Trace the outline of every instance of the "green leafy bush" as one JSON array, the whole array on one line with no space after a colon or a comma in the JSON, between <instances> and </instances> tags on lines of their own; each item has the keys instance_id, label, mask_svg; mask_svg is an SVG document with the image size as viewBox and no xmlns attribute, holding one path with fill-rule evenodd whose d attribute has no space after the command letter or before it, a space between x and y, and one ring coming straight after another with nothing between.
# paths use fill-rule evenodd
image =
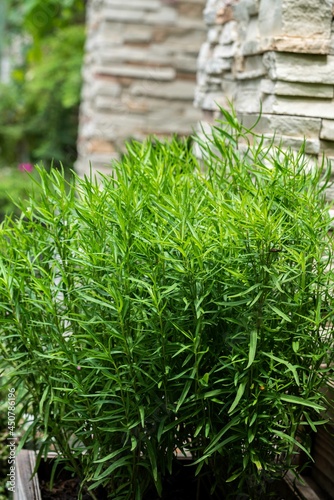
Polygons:
<instances>
[{"instance_id":1,"label":"green leafy bush","mask_svg":"<svg viewBox=\"0 0 334 500\"><path fill-rule=\"evenodd\" d=\"M42 162L49 166L53 161L62 162L71 169L76 158L76 144L81 85L81 69L85 37L84 1L78 0L56 2L52 0L45 2L39 0L23 3L16 0L9 0L6 22L6 46L20 45L20 50L12 64L11 80L8 84L2 83L0 87L1 98L0 103L0 166L14 166L23 161Z\"/></svg>"},{"instance_id":2,"label":"green leafy bush","mask_svg":"<svg viewBox=\"0 0 334 500\"><path fill-rule=\"evenodd\" d=\"M42 428L44 436L38 459L52 443L96 499L97 487L104 487L111 499L141 499L152 483L161 495L164 477L171 473L177 449L192 453L198 475L219 493L219 498L240 493L251 499L268 498L267 483L293 467L294 456L300 448L309 454L306 431L324 423L323 411L328 406L321 389L330 374L327 367L333 359L332 237L329 233L330 220L324 194L330 170L307 168L303 153L285 152L242 128L233 115L224 112L226 121L218 124L204 142L196 138L202 159L199 163L183 141L131 143L123 160L114 166L114 176L101 176L101 184L91 178L80 179L74 176L68 185L60 172L40 170L41 200L32 199L18 222L7 221L1 228L1 275L0 297L3 358L12 369L11 380L26 388L25 408L36 417L20 445Z\"/></svg>"}]
</instances>

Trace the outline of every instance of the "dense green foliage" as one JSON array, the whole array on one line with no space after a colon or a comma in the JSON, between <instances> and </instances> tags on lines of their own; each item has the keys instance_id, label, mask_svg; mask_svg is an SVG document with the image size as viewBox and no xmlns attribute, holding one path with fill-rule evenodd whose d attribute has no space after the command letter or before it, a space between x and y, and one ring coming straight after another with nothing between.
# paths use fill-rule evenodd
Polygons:
<instances>
[{"instance_id":1,"label":"dense green foliage","mask_svg":"<svg viewBox=\"0 0 334 500\"><path fill-rule=\"evenodd\" d=\"M19 47L16 51L10 83L0 85L0 166L14 166L23 161L42 161L48 166L52 160L65 162L70 168L76 158L76 143L81 81L81 67L85 34L84 21L84 0L45 1L37 0L26 2L19 2L15 0L8 0L7 7L6 40L1 44L12 54L14 43Z\"/></svg>"},{"instance_id":2,"label":"dense green foliage","mask_svg":"<svg viewBox=\"0 0 334 500\"><path fill-rule=\"evenodd\" d=\"M8 413L7 402L8 392L2 389L0 391L0 500L8 500L8 492L6 487L7 483L8 465L8 432L7 428L8 424ZM3 381L3 377L0 376L0 385Z\"/></svg>"},{"instance_id":3,"label":"dense green foliage","mask_svg":"<svg viewBox=\"0 0 334 500\"><path fill-rule=\"evenodd\" d=\"M21 212L17 205L19 199L21 204L28 203L29 196L36 190L36 185L32 178L32 177L37 176L36 172L32 174L16 169L5 168L0 171L0 221L3 220L6 215L19 215Z\"/></svg>"},{"instance_id":4,"label":"dense green foliage","mask_svg":"<svg viewBox=\"0 0 334 500\"><path fill-rule=\"evenodd\" d=\"M70 26L74 23L82 23L85 4L85 0L31 0L23 3L19 0L6 0L7 24L11 31L19 33L24 29L29 33L33 35L34 40L39 40L51 34L57 33L57 29Z\"/></svg>"},{"instance_id":5,"label":"dense green foliage","mask_svg":"<svg viewBox=\"0 0 334 500\"><path fill-rule=\"evenodd\" d=\"M173 468L176 448L192 453L199 476L217 490L220 498L242 494L253 500L268 499L268 482L293 467L293 456L300 448L309 454L306 428L314 429L323 423L327 403L321 390L329 374L326 367L333 359L333 270L329 264L333 256L333 241L328 232L330 221L324 193L330 173L322 168L307 170L303 152L296 155L264 144L263 139L245 131L233 116L225 112L226 123L219 123L205 143L197 139L202 156L201 167L185 143L179 141L132 143L120 164L114 164L115 175L102 177L101 186L95 179L74 177L68 186L61 173L40 171L41 199L32 199L17 222L6 220L1 229L0 303L2 336L1 353L11 371L11 384L26 388L25 409L36 417L21 444L42 429L44 437L38 459L52 443L97 499L96 487L103 486L111 499L141 500L152 483L161 495L164 479Z\"/></svg>"}]
</instances>

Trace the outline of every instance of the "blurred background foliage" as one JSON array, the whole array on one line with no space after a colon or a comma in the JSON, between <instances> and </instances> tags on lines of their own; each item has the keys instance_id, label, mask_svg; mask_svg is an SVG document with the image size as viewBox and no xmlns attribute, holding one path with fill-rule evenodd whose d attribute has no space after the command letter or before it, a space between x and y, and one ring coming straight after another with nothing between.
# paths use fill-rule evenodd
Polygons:
<instances>
[{"instance_id":1,"label":"blurred background foliage","mask_svg":"<svg viewBox=\"0 0 334 500\"><path fill-rule=\"evenodd\" d=\"M0 216L3 216L2 207L6 207L7 212L14 208L9 198L22 197L27 189L26 174L17 170L19 163L43 163L47 169L52 163L56 166L63 162L65 168L72 168L77 156L76 149L81 82L81 69L85 37L85 0L3 0L0 15L2 22L0 28L0 56L1 60L0 89Z\"/></svg>"},{"instance_id":2,"label":"blurred background foliage","mask_svg":"<svg viewBox=\"0 0 334 500\"><path fill-rule=\"evenodd\" d=\"M85 0L4 0L0 0L0 222L6 214L14 215L19 212L14 203L24 200L37 187L33 181L34 174L32 163L42 163L48 168L53 162L56 167L61 161L65 168L72 168L76 157L76 143L81 82L81 68L85 35ZM7 411L2 402L0 408L0 500L8 498L6 483L8 470L6 441Z\"/></svg>"}]
</instances>

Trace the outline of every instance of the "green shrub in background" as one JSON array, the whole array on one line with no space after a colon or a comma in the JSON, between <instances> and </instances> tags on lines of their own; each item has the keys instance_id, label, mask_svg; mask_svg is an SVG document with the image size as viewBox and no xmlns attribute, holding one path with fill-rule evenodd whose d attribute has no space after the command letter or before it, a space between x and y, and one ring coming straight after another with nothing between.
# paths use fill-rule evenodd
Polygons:
<instances>
[{"instance_id":1,"label":"green shrub in background","mask_svg":"<svg viewBox=\"0 0 334 500\"><path fill-rule=\"evenodd\" d=\"M6 37L0 45L10 47L16 44L20 46L20 50L12 62L11 82L0 84L0 167L15 166L23 161L42 162L48 167L53 161L66 163L67 168L71 168L76 158L76 144L81 84L81 68L85 35L85 2L81 0L44 1L38 0L23 3L16 0L7 0Z\"/></svg>"},{"instance_id":2,"label":"green shrub in background","mask_svg":"<svg viewBox=\"0 0 334 500\"><path fill-rule=\"evenodd\" d=\"M200 164L183 141L131 143L127 154L114 168L114 176L102 176L101 185L95 179L74 177L68 186L61 173L40 171L41 199L32 198L19 221L6 220L1 229L1 278L0 296L3 360L11 371L11 384L26 389L25 407L35 418L20 445L42 430L43 436L38 461L52 443L94 498L98 498L97 488L103 486L111 499L141 499L152 483L162 495L163 479L172 471L176 449L192 452L198 476L222 497L242 495L252 499L268 498L268 483L293 467L294 456L300 449L309 454L308 431L324 423L323 412L327 405L321 389L330 375L327 367L333 359L332 237L329 233L330 220L324 194L330 174L325 168L308 169L302 152L296 155L264 144L263 138L243 129L234 116L224 111L225 122L218 123L206 141L197 140L202 157Z\"/></svg>"},{"instance_id":3,"label":"green shrub in background","mask_svg":"<svg viewBox=\"0 0 334 500\"><path fill-rule=\"evenodd\" d=\"M27 202L32 192L36 190L36 184L33 179L34 175L37 177L36 173L33 173L33 168L31 164L20 164L21 169L4 168L0 170L0 222L4 219L6 215L18 216L21 212L17 205L18 201L22 204ZM30 172L25 170L24 166L30 170Z\"/></svg>"}]
</instances>

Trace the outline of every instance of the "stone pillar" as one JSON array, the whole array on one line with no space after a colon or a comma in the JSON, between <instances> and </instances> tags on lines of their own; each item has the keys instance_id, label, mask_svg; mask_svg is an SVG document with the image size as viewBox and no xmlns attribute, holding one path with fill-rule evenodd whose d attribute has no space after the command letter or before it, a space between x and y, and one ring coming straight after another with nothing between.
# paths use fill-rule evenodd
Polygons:
<instances>
[{"instance_id":1,"label":"stone pillar","mask_svg":"<svg viewBox=\"0 0 334 500\"><path fill-rule=\"evenodd\" d=\"M201 113L193 107L193 99L196 82L196 61L200 47L206 37L206 28L202 18L206 0L90 0L88 5L86 53L83 72L84 80L79 130L78 147L79 156L76 166L78 173L87 173L91 161L94 169L105 172L109 170L111 159L117 157L124 149L124 142L128 139L133 138L141 140L150 133L159 136L175 134L190 134L195 127Z\"/></svg>"},{"instance_id":2,"label":"stone pillar","mask_svg":"<svg viewBox=\"0 0 334 500\"><path fill-rule=\"evenodd\" d=\"M205 119L209 121L217 114L217 104L228 107L228 101L232 101L236 111L246 125L253 124L262 104L262 117L256 130L272 137L275 132L278 140L283 139L285 145L298 149L306 138L306 152L316 158L324 152L329 158L334 160L334 47L333 0L323 0L319 3L312 0L208 0L204 13L208 32L206 41L202 46L198 62L198 85L196 91L196 105L203 110Z\"/></svg>"}]
</instances>

